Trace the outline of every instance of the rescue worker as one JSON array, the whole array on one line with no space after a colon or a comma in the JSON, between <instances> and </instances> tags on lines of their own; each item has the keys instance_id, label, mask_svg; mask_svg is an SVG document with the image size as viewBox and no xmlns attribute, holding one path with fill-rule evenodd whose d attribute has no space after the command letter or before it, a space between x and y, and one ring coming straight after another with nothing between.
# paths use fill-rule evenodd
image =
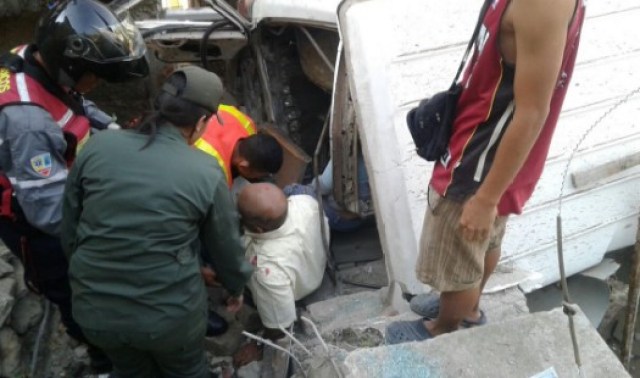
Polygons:
<instances>
[{"instance_id":1,"label":"rescue worker","mask_svg":"<svg viewBox=\"0 0 640 378\"><path fill-rule=\"evenodd\" d=\"M41 294L58 306L68 334L79 341L86 340L71 315L70 291L67 273L68 266L59 242L62 198L67 172L78 151L89 137L91 129L103 129L115 124L112 118L96 108L92 102L83 99L82 94L91 90L102 80L117 82L145 76L148 71L144 44L140 34L132 23L120 20L105 6L92 0L74 0L60 3L39 20L34 43L15 48L0 59L0 238L13 253L21 259L25 267L25 281L32 290ZM89 351L95 371L100 372L110 371L110 362L97 350L90 346Z\"/></svg>"},{"instance_id":2,"label":"rescue worker","mask_svg":"<svg viewBox=\"0 0 640 378\"><path fill-rule=\"evenodd\" d=\"M219 105L216 117L211 117L203 136L195 143L196 147L215 158L224 173L228 186L236 193L245 182L235 181L236 185L234 187L234 179L240 176L250 182L262 180L279 171L283 160L283 151L276 139L267 134L258 132L254 121L235 107L230 105ZM228 324L224 318L212 311L209 315L206 336L211 337L222 335L228 330ZM209 286L215 286L215 272L212 268L212 263L205 252L202 256L203 263L202 274Z\"/></svg>"},{"instance_id":3,"label":"rescue worker","mask_svg":"<svg viewBox=\"0 0 640 378\"><path fill-rule=\"evenodd\" d=\"M258 132L253 120L233 106L227 105L221 105L218 110L217 117L212 117L203 136L196 142L195 146L215 158L223 170L229 187L233 186L233 181L237 176L241 176L251 182L260 180L278 172L282 164L283 158L282 148L275 138L267 134Z\"/></svg>"},{"instance_id":4,"label":"rescue worker","mask_svg":"<svg viewBox=\"0 0 640 378\"><path fill-rule=\"evenodd\" d=\"M135 130L111 130L100 133L89 141L70 172L64 199L62 233L62 243L70 262L70 275L73 292L73 314L89 340L102 348L113 361L115 374L120 378L193 377L209 377L204 349L206 321L207 295L200 271L200 241L213 263L220 283L230 294L226 308L233 313L241 308L243 288L251 276L252 267L245 259L239 233L239 221L225 178L216 162L191 146L204 131L208 118L215 114L222 94L222 84L216 75L198 67L190 66L176 71L168 78L156 100L156 112Z\"/></svg>"}]
</instances>

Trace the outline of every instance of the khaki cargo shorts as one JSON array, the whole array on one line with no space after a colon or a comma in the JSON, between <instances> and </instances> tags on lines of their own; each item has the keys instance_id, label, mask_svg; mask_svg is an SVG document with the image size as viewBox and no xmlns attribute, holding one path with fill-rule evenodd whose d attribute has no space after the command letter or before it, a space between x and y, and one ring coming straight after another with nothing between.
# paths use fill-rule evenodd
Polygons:
<instances>
[{"instance_id":1,"label":"khaki cargo shorts","mask_svg":"<svg viewBox=\"0 0 640 378\"><path fill-rule=\"evenodd\" d=\"M428 195L429 199L422 232L416 269L417 279L441 292L468 290L479 286L483 277L484 267L484 259L487 252L500 248L504 234L508 217L504 216L497 217L488 239L482 242L469 242L463 239L458 227L463 207L463 203L450 200L442 197L434 190L430 188Z\"/></svg>"}]
</instances>

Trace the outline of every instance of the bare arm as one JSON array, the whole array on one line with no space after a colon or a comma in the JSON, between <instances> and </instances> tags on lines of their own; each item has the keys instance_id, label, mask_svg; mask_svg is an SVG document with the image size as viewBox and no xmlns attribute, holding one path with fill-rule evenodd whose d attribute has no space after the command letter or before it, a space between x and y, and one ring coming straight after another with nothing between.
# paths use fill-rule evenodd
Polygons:
<instances>
[{"instance_id":1,"label":"bare arm","mask_svg":"<svg viewBox=\"0 0 640 378\"><path fill-rule=\"evenodd\" d=\"M511 8L515 36L516 58L516 67L514 85L514 94L515 110L512 122L508 127L498 147L494 161L485 179L474 196L465 204L460 223L465 238L469 240L481 240L485 239L497 212L496 207L500 199L523 165L543 126L548 114L550 102L557 80L566 40L567 30L575 4L575 0L514 0Z\"/></svg>"}]
</instances>

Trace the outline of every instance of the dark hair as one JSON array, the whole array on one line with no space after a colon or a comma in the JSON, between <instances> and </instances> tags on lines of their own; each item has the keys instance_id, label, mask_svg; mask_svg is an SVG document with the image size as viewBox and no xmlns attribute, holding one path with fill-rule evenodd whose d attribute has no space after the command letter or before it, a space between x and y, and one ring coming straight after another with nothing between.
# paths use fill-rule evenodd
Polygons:
<instances>
[{"instance_id":1,"label":"dark hair","mask_svg":"<svg viewBox=\"0 0 640 378\"><path fill-rule=\"evenodd\" d=\"M185 89L186 83L186 78L184 73L177 71L167 78L166 82L171 84L178 90L175 96L164 91L160 92L156 97L154 103L154 107L155 111L148 116L135 130L149 135L149 140L142 148L148 147L155 139L157 132L157 126L168 123L180 128L193 128L201 118L210 116L211 112L193 103L179 97Z\"/></svg>"},{"instance_id":2,"label":"dark hair","mask_svg":"<svg viewBox=\"0 0 640 378\"><path fill-rule=\"evenodd\" d=\"M251 169L261 172L273 174L277 173L281 168L283 160L283 151L281 146L274 137L265 133L259 132L239 141L238 146L238 151L241 157L247 160Z\"/></svg>"}]
</instances>

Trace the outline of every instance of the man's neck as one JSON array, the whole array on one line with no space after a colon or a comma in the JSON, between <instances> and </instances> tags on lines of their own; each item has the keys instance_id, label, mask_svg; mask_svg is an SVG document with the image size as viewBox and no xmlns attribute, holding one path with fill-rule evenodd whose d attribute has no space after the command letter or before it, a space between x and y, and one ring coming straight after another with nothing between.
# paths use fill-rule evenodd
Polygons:
<instances>
[{"instance_id":1,"label":"man's neck","mask_svg":"<svg viewBox=\"0 0 640 378\"><path fill-rule=\"evenodd\" d=\"M239 144L242 142L240 141L234 146L231 158L230 167L231 165L231 177L236 178L239 174L237 167L240 163L242 159L239 152Z\"/></svg>"}]
</instances>

